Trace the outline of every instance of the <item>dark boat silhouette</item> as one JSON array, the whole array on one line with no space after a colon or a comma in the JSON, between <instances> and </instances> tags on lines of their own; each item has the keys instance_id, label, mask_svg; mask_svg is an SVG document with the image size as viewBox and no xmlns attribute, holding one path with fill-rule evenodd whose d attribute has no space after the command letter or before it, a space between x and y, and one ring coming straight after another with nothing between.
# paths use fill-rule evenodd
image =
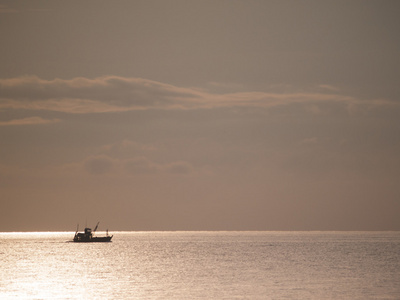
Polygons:
<instances>
[{"instance_id":1,"label":"dark boat silhouette","mask_svg":"<svg viewBox=\"0 0 400 300\"><path fill-rule=\"evenodd\" d=\"M84 232L78 232L78 227L77 230L74 236L73 242L111 242L113 235L109 236L108 233L108 229L105 236L100 237L96 236L93 235L97 229L99 224L99 222L98 222L93 232L91 228L85 228Z\"/></svg>"}]
</instances>

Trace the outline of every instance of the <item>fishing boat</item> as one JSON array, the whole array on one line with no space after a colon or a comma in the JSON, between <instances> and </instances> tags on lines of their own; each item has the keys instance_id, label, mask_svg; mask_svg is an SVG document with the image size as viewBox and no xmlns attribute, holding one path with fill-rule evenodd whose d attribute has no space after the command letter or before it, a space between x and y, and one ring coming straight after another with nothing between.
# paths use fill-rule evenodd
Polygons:
<instances>
[{"instance_id":1,"label":"fishing boat","mask_svg":"<svg viewBox=\"0 0 400 300\"><path fill-rule=\"evenodd\" d=\"M106 236L94 236L94 234L98 227L99 223L99 221L93 231L92 230L91 228L85 228L84 232L78 232L79 224L78 226L74 237L73 242L111 242L113 235L110 236L108 233L108 229L106 232Z\"/></svg>"}]
</instances>

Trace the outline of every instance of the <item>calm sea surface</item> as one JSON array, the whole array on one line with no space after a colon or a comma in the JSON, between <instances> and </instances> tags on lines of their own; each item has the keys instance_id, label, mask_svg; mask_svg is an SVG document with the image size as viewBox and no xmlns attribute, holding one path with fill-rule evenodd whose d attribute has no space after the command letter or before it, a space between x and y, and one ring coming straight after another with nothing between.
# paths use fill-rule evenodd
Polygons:
<instances>
[{"instance_id":1,"label":"calm sea surface","mask_svg":"<svg viewBox=\"0 0 400 300\"><path fill-rule=\"evenodd\" d=\"M0 299L194 299L400 299L400 232L114 232L113 243L71 243L73 232L52 233L0 233Z\"/></svg>"}]
</instances>

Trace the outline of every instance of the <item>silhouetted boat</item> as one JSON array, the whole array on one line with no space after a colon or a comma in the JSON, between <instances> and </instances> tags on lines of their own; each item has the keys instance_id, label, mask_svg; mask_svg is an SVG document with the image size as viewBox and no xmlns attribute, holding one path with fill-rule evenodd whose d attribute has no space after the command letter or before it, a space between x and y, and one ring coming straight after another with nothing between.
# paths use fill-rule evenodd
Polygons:
<instances>
[{"instance_id":1,"label":"silhouetted boat","mask_svg":"<svg viewBox=\"0 0 400 300\"><path fill-rule=\"evenodd\" d=\"M95 228L92 233L92 231L91 228L85 228L84 232L78 232L78 227L74 237L73 242L110 242L113 236L111 235L110 237L108 234L108 229L105 236L100 237L92 235L97 229L99 222L98 222Z\"/></svg>"}]
</instances>

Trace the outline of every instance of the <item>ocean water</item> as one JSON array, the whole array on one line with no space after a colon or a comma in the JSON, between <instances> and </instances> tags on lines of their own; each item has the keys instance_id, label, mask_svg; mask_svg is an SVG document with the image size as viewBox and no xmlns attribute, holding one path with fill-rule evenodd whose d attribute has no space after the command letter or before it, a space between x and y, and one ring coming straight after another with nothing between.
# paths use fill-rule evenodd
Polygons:
<instances>
[{"instance_id":1,"label":"ocean water","mask_svg":"<svg viewBox=\"0 0 400 300\"><path fill-rule=\"evenodd\" d=\"M72 243L73 232L44 233L0 233L0 299L400 299L400 232L115 232L112 243Z\"/></svg>"}]
</instances>

